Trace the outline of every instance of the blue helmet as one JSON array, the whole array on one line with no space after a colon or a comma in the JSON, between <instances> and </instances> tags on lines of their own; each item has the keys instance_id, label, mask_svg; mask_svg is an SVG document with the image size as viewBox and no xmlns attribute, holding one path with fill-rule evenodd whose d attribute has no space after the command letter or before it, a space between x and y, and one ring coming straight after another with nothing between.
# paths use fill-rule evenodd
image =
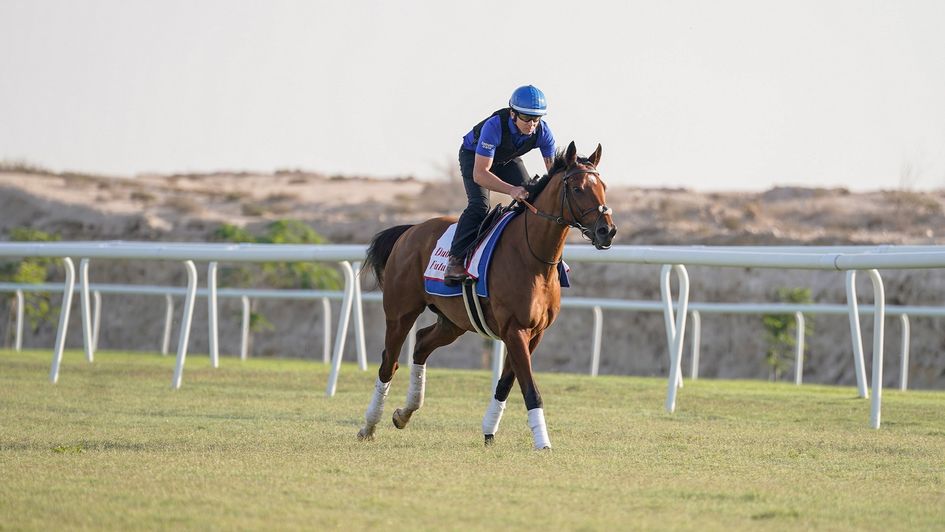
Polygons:
<instances>
[{"instance_id":1,"label":"blue helmet","mask_svg":"<svg viewBox=\"0 0 945 532\"><path fill-rule=\"evenodd\" d=\"M509 102L510 107L517 112L524 114L536 116L544 116L547 112L546 98L542 91L531 85L518 87L513 93Z\"/></svg>"}]
</instances>

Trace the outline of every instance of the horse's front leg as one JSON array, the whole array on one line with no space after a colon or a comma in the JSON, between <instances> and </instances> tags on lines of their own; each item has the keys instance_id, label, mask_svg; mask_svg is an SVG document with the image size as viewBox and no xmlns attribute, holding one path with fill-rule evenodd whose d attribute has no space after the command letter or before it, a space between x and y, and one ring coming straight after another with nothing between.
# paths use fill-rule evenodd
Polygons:
<instances>
[{"instance_id":1,"label":"horse's front leg","mask_svg":"<svg viewBox=\"0 0 945 532\"><path fill-rule=\"evenodd\" d=\"M482 423L482 428L486 445L490 445L494 442L494 438L499 426L506 404L507 399L515 379L515 374L512 368L511 361L511 357L506 356L503 371L497 382L494 396L491 401L484 416Z\"/></svg>"},{"instance_id":2,"label":"horse's front leg","mask_svg":"<svg viewBox=\"0 0 945 532\"><path fill-rule=\"evenodd\" d=\"M531 348L537 344L538 337L529 341L526 337L526 332L519 330L506 335L505 340L509 358L516 377L519 382L524 399L528 415L528 423L533 435L535 449L551 449L551 445L544 416L542 399L532 373L531 360Z\"/></svg>"}]
</instances>

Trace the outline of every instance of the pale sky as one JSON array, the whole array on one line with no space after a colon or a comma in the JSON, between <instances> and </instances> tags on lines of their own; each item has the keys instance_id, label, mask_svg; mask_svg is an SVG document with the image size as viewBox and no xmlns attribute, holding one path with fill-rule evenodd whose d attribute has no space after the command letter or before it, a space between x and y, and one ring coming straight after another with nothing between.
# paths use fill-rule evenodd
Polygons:
<instances>
[{"instance_id":1,"label":"pale sky","mask_svg":"<svg viewBox=\"0 0 945 532\"><path fill-rule=\"evenodd\" d=\"M329 174L434 178L455 162L461 136L492 111L504 106L516 86L533 83L548 95L548 120L562 148L573 139L583 154L603 144L602 175L613 184L705 190L763 190L776 185L841 186L856 190L887 188L945 188L945 1L638 1L386 1L0 0L0 160L23 160L52 169L127 175L150 172L303 169ZM543 170L537 150L525 159L532 174Z\"/></svg>"}]
</instances>

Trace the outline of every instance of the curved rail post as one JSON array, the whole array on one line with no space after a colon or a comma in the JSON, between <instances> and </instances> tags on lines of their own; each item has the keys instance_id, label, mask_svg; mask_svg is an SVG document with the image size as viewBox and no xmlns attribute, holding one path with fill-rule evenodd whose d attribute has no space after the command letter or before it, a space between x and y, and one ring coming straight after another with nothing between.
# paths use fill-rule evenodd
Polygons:
<instances>
[{"instance_id":1,"label":"curved rail post","mask_svg":"<svg viewBox=\"0 0 945 532\"><path fill-rule=\"evenodd\" d=\"M91 364L94 360L94 356L92 332L89 284L89 258L82 258L80 261L79 273L80 287L80 297L81 321L83 337L83 345L87 361Z\"/></svg>"},{"instance_id":2,"label":"curved rail post","mask_svg":"<svg viewBox=\"0 0 945 532\"><path fill-rule=\"evenodd\" d=\"M97 352L101 321L101 305L102 307L101 293L97 290L93 292L93 311L92 350Z\"/></svg>"},{"instance_id":3,"label":"curved rail post","mask_svg":"<svg viewBox=\"0 0 945 532\"><path fill-rule=\"evenodd\" d=\"M327 297L321 298L323 314L323 364L329 364L331 360L331 306Z\"/></svg>"},{"instance_id":4,"label":"curved rail post","mask_svg":"<svg viewBox=\"0 0 945 532\"><path fill-rule=\"evenodd\" d=\"M802 312L795 312L795 316L796 336L795 341L796 345L795 356L795 385L802 385L805 341L805 319Z\"/></svg>"},{"instance_id":5,"label":"curved rail post","mask_svg":"<svg viewBox=\"0 0 945 532\"><path fill-rule=\"evenodd\" d=\"M164 328L161 351L162 356L166 356L169 351L170 338L172 330L172 321L174 310L174 304L172 296L169 294L165 294L165 300L166 304Z\"/></svg>"},{"instance_id":6,"label":"curved rail post","mask_svg":"<svg viewBox=\"0 0 945 532\"><path fill-rule=\"evenodd\" d=\"M182 383L182 374L187 352L190 331L197 288L197 272L193 261L187 260L184 263L188 276L187 290L182 318L179 339L177 355L174 374L172 378L172 388L176 390L180 388Z\"/></svg>"},{"instance_id":7,"label":"curved rail post","mask_svg":"<svg viewBox=\"0 0 945 532\"><path fill-rule=\"evenodd\" d=\"M15 352L20 352L22 349L24 310L25 298L22 290L15 290L17 304L16 321Z\"/></svg>"},{"instance_id":8,"label":"curved rail post","mask_svg":"<svg viewBox=\"0 0 945 532\"><path fill-rule=\"evenodd\" d=\"M218 262L214 261L210 261L208 267L207 285L208 287L208 300L209 354L212 368L219 368L219 352L218 343L219 339L218 330L217 279Z\"/></svg>"},{"instance_id":9,"label":"curved rail post","mask_svg":"<svg viewBox=\"0 0 945 532\"><path fill-rule=\"evenodd\" d=\"M351 265L347 260L340 263L345 280L344 294L340 314L331 368L326 391L326 395L330 397L334 396L336 389L338 376L340 369L345 342L346 335L354 298L355 284L354 272Z\"/></svg>"},{"instance_id":10,"label":"curved rail post","mask_svg":"<svg viewBox=\"0 0 945 532\"><path fill-rule=\"evenodd\" d=\"M248 359L248 350L250 331L251 310L250 301L247 296L241 296L242 315L241 330L241 343L240 358L242 362Z\"/></svg>"},{"instance_id":11,"label":"curved rail post","mask_svg":"<svg viewBox=\"0 0 945 532\"><path fill-rule=\"evenodd\" d=\"M884 287L878 270L872 268L869 273L874 289L874 332L873 341L872 394L870 422L872 428L876 429L880 428L881 420L881 403L884 356L883 352L885 305Z\"/></svg>"},{"instance_id":12,"label":"curved rail post","mask_svg":"<svg viewBox=\"0 0 945 532\"><path fill-rule=\"evenodd\" d=\"M664 305L664 319L666 323L670 356L670 366L667 395L665 406L666 411L671 413L675 411L675 406L677 389L682 386L682 380L680 368L689 298L689 278L685 265L663 265L661 272L661 295ZM678 305L674 324L669 278L669 274L671 270L676 274L679 286Z\"/></svg>"},{"instance_id":13,"label":"curved rail post","mask_svg":"<svg viewBox=\"0 0 945 532\"><path fill-rule=\"evenodd\" d=\"M701 315L699 311L691 311L692 323L691 356L691 362L692 366L691 371L691 380L698 380L700 358L701 334Z\"/></svg>"},{"instance_id":14,"label":"curved rail post","mask_svg":"<svg viewBox=\"0 0 945 532\"><path fill-rule=\"evenodd\" d=\"M900 391L906 391L908 386L909 361L910 355L910 322L907 314L902 314L900 317L902 334L901 353Z\"/></svg>"},{"instance_id":15,"label":"curved rail post","mask_svg":"<svg viewBox=\"0 0 945 532\"><path fill-rule=\"evenodd\" d=\"M855 284L856 274L856 270L847 270L845 278L846 289L848 304L848 312L849 318L857 384L859 396L863 398L868 398L869 394L866 387L866 381L863 354L861 330L859 321L858 304L856 294L856 288Z\"/></svg>"},{"instance_id":16,"label":"curved rail post","mask_svg":"<svg viewBox=\"0 0 945 532\"><path fill-rule=\"evenodd\" d=\"M70 311L75 284L75 270L73 261L68 257L64 257L63 262L65 269L66 276L63 293L63 298L52 363L50 374L50 380L53 384L57 383L59 376L59 371L62 359L67 330Z\"/></svg>"},{"instance_id":17,"label":"curved rail post","mask_svg":"<svg viewBox=\"0 0 945 532\"><path fill-rule=\"evenodd\" d=\"M354 262L353 267L354 303L356 342L357 353L359 366L362 371L367 371L367 357L365 343L365 333L363 313L363 305L361 291L360 280L361 262Z\"/></svg>"},{"instance_id":18,"label":"curved rail post","mask_svg":"<svg viewBox=\"0 0 945 532\"><path fill-rule=\"evenodd\" d=\"M590 376L594 377L598 376L602 337L602 311L600 306L595 306L593 309L594 320L592 354L591 363Z\"/></svg>"},{"instance_id":19,"label":"curved rail post","mask_svg":"<svg viewBox=\"0 0 945 532\"><path fill-rule=\"evenodd\" d=\"M492 362L493 376L491 389L491 393L494 393L497 384L502 372L504 364L504 359L506 352L505 343L499 340L493 340Z\"/></svg>"}]
</instances>

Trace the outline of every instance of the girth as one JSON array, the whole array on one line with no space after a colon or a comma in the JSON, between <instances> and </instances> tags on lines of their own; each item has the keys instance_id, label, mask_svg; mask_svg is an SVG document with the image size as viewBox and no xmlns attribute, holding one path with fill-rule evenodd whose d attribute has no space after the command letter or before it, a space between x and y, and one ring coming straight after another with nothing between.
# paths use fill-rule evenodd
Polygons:
<instances>
[{"instance_id":1,"label":"girth","mask_svg":"<svg viewBox=\"0 0 945 532\"><path fill-rule=\"evenodd\" d=\"M462 283L462 294L466 310L471 323L477 333L487 338L491 338L497 340L501 340L488 326L480 304L479 298L476 293L476 284L479 280L467 279Z\"/></svg>"}]
</instances>

